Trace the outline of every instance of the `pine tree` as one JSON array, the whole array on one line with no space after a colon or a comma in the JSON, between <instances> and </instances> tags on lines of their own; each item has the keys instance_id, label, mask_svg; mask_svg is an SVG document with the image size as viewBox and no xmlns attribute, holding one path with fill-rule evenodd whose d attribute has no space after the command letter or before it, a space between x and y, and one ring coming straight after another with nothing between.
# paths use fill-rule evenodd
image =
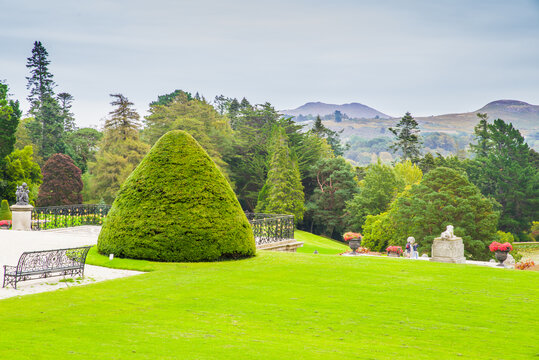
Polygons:
<instances>
[{"instance_id":1,"label":"pine tree","mask_svg":"<svg viewBox=\"0 0 539 360\"><path fill-rule=\"evenodd\" d=\"M52 97L54 94L53 89L55 86L53 79L53 75L49 72L48 67L51 62L47 59L48 55L47 51L40 41L35 41L32 51L32 56L28 58L26 67L30 69L31 76L26 78L28 81L27 88L31 91L27 98L31 106L30 113L32 113L40 107L43 100L46 96Z\"/></svg>"},{"instance_id":2,"label":"pine tree","mask_svg":"<svg viewBox=\"0 0 539 360\"><path fill-rule=\"evenodd\" d=\"M266 182L259 195L259 199L255 211L263 213L284 214L294 214L296 222L303 220L304 206L304 195L300 175L297 158L289 149L288 138L285 131L282 127L278 126L273 129L272 139L270 148L271 150L268 173Z\"/></svg>"},{"instance_id":3,"label":"pine tree","mask_svg":"<svg viewBox=\"0 0 539 360\"><path fill-rule=\"evenodd\" d=\"M42 129L39 155L46 161L52 154L65 152L65 143L63 138L64 130L64 118L62 114L62 110L56 99L46 94L42 100L39 109L36 111L35 116L36 121L40 124Z\"/></svg>"},{"instance_id":4,"label":"pine tree","mask_svg":"<svg viewBox=\"0 0 539 360\"><path fill-rule=\"evenodd\" d=\"M390 147L394 152L401 151L403 160L409 160L416 161L420 156L422 144L419 134L419 125L408 111L395 128L388 128L395 136L395 142Z\"/></svg>"},{"instance_id":5,"label":"pine tree","mask_svg":"<svg viewBox=\"0 0 539 360\"><path fill-rule=\"evenodd\" d=\"M59 103L61 109L62 115L64 122L64 132L71 132L76 130L74 115L71 111L72 105L74 98L71 94L64 92L57 95L57 99Z\"/></svg>"},{"instance_id":6,"label":"pine tree","mask_svg":"<svg viewBox=\"0 0 539 360\"><path fill-rule=\"evenodd\" d=\"M321 138L326 139L327 142L333 150L335 156L343 156L345 149L341 143L339 134L342 133L343 129L339 132L334 131L324 126L321 119L318 114L311 129L311 133Z\"/></svg>"},{"instance_id":7,"label":"pine tree","mask_svg":"<svg viewBox=\"0 0 539 360\"><path fill-rule=\"evenodd\" d=\"M121 136L123 141L137 133L140 126L140 115L132 107L134 104L127 99L123 94L109 94L114 99L110 104L117 107L113 111L109 112L109 117L105 122L104 130L113 130Z\"/></svg>"},{"instance_id":8,"label":"pine tree","mask_svg":"<svg viewBox=\"0 0 539 360\"><path fill-rule=\"evenodd\" d=\"M483 119L476 128L476 137L486 144L485 148L481 146L474 147L476 157L468 170L470 178L479 188L484 195L493 197L502 207L499 225L501 230L519 235L530 227L533 220L539 218L539 173L530 158L530 150L519 131L509 124L500 119L496 119L492 124L488 124L485 131L482 125Z\"/></svg>"},{"instance_id":9,"label":"pine tree","mask_svg":"<svg viewBox=\"0 0 539 360\"><path fill-rule=\"evenodd\" d=\"M110 117L105 121L105 125L103 137L101 141L99 151L95 154L96 161L89 165L91 173L95 176L95 188L97 193L108 203L112 203L120 187L124 181L139 163L149 150L149 146L140 140L138 131L139 127L139 115L135 110L131 108L133 104L124 96L120 94L110 94L114 99L110 104L117 107L109 113Z\"/></svg>"}]
</instances>

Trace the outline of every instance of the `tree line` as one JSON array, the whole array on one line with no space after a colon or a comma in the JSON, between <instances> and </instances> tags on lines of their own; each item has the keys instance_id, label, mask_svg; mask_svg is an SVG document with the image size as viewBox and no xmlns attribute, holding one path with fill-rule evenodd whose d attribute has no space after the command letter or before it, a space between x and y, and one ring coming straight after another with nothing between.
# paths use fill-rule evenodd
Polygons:
<instances>
[{"instance_id":1,"label":"tree line","mask_svg":"<svg viewBox=\"0 0 539 360\"><path fill-rule=\"evenodd\" d=\"M208 102L202 95L181 90L158 96L149 106L149 115L143 118L134 110L134 105L124 94L111 94L111 110L101 130L76 127L71 109L74 98L67 92L55 93L56 85L48 68L48 55L41 42L36 42L27 63L29 71L28 84L30 109L24 118L17 100L10 99L7 84L0 84L0 158L0 197L14 203L15 185L25 182L31 187L30 198L39 206L58 205L77 202L112 203L121 185L157 140L168 131L178 129L187 131L201 144L231 184L243 209L250 212L294 214L298 228L338 239L347 230L362 231L367 244L374 249L400 243L410 236L423 240L425 247L450 223L455 225L455 232L465 238L466 250L471 257L486 257L484 244L493 239L499 229L526 240L532 222L538 215L538 156L525 142L518 130L498 118L491 123L481 113L470 157L421 155L422 141L417 123L410 113L406 113L395 127L388 130L395 136L388 150L400 155L399 160L390 165L379 162L365 167L354 167L342 156L347 147L341 143L339 133L327 128L319 116L308 126L282 116L270 103L252 104L245 98L240 100L221 95Z\"/></svg>"}]
</instances>

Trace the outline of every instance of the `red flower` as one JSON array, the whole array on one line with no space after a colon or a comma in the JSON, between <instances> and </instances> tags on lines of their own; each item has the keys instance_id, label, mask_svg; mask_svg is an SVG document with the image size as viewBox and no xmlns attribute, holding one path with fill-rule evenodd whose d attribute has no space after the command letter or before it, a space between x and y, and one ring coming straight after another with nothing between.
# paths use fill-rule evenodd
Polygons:
<instances>
[{"instance_id":1,"label":"red flower","mask_svg":"<svg viewBox=\"0 0 539 360\"><path fill-rule=\"evenodd\" d=\"M348 232L343 235L344 240L347 241L354 239L361 239L362 237L362 235L360 233Z\"/></svg>"},{"instance_id":2,"label":"red flower","mask_svg":"<svg viewBox=\"0 0 539 360\"><path fill-rule=\"evenodd\" d=\"M501 246L501 244L495 241L493 242L489 245L489 250L492 252L498 251L500 246Z\"/></svg>"},{"instance_id":3,"label":"red flower","mask_svg":"<svg viewBox=\"0 0 539 360\"><path fill-rule=\"evenodd\" d=\"M401 254L403 251L401 247L399 246L388 246L386 249L387 252L398 252L396 253Z\"/></svg>"}]
</instances>

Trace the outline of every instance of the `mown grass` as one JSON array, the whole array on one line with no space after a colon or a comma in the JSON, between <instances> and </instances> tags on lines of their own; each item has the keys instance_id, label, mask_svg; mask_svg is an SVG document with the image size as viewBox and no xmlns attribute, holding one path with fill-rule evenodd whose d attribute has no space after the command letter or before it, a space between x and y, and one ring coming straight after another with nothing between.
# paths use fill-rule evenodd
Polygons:
<instances>
[{"instance_id":1,"label":"mown grass","mask_svg":"<svg viewBox=\"0 0 539 360\"><path fill-rule=\"evenodd\" d=\"M304 242L304 245L300 248L297 249L297 252L304 253L314 253L315 249L320 254L339 254L351 249L346 244L330 239L322 237L312 234L308 232L296 230L294 236L297 241Z\"/></svg>"},{"instance_id":2,"label":"mown grass","mask_svg":"<svg viewBox=\"0 0 539 360\"><path fill-rule=\"evenodd\" d=\"M386 258L260 252L252 259L209 263L157 263L118 259L112 261L92 251L87 259L89 263L152 271L143 275L0 301L0 359L335 359L529 359L539 357L539 273Z\"/></svg>"}]
</instances>

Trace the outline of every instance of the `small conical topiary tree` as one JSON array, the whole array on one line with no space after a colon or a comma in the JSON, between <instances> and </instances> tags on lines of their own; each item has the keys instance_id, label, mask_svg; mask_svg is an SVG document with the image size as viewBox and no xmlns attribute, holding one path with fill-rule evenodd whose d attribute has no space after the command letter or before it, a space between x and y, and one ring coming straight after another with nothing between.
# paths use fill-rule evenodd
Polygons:
<instances>
[{"instance_id":1,"label":"small conical topiary tree","mask_svg":"<svg viewBox=\"0 0 539 360\"><path fill-rule=\"evenodd\" d=\"M252 229L231 187L209 156L193 137L184 131L176 130L163 135L123 184L105 221L98 240L98 252L108 255L112 253L119 257L175 262L188 261L214 261L219 259L249 257L255 255L255 244Z\"/></svg>"},{"instance_id":2,"label":"small conical topiary tree","mask_svg":"<svg viewBox=\"0 0 539 360\"><path fill-rule=\"evenodd\" d=\"M9 205L7 200L2 200L0 207L0 221L3 220L12 220L12 214L10 210Z\"/></svg>"}]
</instances>

